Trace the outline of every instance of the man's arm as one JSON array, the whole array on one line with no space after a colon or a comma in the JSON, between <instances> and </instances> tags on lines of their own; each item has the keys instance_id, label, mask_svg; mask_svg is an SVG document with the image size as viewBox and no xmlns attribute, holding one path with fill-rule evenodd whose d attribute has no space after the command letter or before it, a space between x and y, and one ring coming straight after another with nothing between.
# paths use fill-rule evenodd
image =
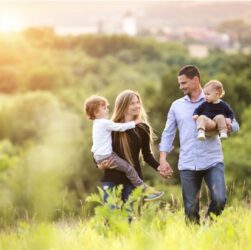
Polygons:
<instances>
[{"instance_id":1,"label":"man's arm","mask_svg":"<svg viewBox=\"0 0 251 250\"><path fill-rule=\"evenodd\" d=\"M229 134L236 133L238 132L240 128L238 123L235 118L231 121L231 119L230 118L226 118L227 131ZM218 134L218 130L216 129L212 129L208 127L207 126L206 124L206 134L209 136L214 136Z\"/></svg>"},{"instance_id":2,"label":"man's arm","mask_svg":"<svg viewBox=\"0 0 251 250\"><path fill-rule=\"evenodd\" d=\"M229 104L225 102L224 102L226 113L227 118L230 118L231 120L231 122L234 118L234 113Z\"/></svg>"},{"instance_id":3,"label":"man's arm","mask_svg":"<svg viewBox=\"0 0 251 250\"><path fill-rule=\"evenodd\" d=\"M239 125L234 116L234 113L229 104L225 102L223 102L225 107L226 113L227 116L226 121L228 132L229 133L237 133L239 130Z\"/></svg>"},{"instance_id":4,"label":"man's arm","mask_svg":"<svg viewBox=\"0 0 251 250\"><path fill-rule=\"evenodd\" d=\"M158 171L159 171L161 176L165 178L168 178L172 176L173 170L169 163L166 161L167 153L165 152L160 152L160 166L158 167Z\"/></svg>"},{"instance_id":5,"label":"man's arm","mask_svg":"<svg viewBox=\"0 0 251 250\"><path fill-rule=\"evenodd\" d=\"M231 121L232 122L228 124L228 123L227 121L228 133L232 134L230 133L237 133L240 129L239 123L237 122L235 118Z\"/></svg>"},{"instance_id":6,"label":"man's arm","mask_svg":"<svg viewBox=\"0 0 251 250\"><path fill-rule=\"evenodd\" d=\"M177 128L177 124L176 119L174 113L174 106L172 105L168 113L166 124L161 137L161 141L159 146L160 154L160 165L158 169L160 173L163 177L169 177L171 176L173 171L169 163L166 161L167 153L171 152L173 148L173 143L175 136Z\"/></svg>"}]
</instances>

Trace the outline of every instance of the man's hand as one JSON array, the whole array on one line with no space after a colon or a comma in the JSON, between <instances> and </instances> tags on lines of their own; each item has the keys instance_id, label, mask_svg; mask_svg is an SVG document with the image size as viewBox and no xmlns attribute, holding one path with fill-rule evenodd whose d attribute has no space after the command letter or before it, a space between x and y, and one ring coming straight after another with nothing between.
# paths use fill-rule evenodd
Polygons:
<instances>
[{"instance_id":1,"label":"man's hand","mask_svg":"<svg viewBox=\"0 0 251 250\"><path fill-rule=\"evenodd\" d=\"M225 119L227 127L227 132L230 133L232 132L231 119L229 118L227 118Z\"/></svg>"},{"instance_id":2,"label":"man's hand","mask_svg":"<svg viewBox=\"0 0 251 250\"><path fill-rule=\"evenodd\" d=\"M216 123L213 121L208 119L208 121L207 121L205 129L208 134L208 136L213 136L218 134L218 131L216 127ZM227 127L227 132L230 133L232 132L232 126L231 124L232 122L230 118L225 118L226 123Z\"/></svg>"},{"instance_id":3,"label":"man's hand","mask_svg":"<svg viewBox=\"0 0 251 250\"><path fill-rule=\"evenodd\" d=\"M112 168L113 164L114 166L115 161L112 157L108 158L110 159L104 160L99 164L97 164L98 168L102 170L103 170L107 169Z\"/></svg>"}]
</instances>

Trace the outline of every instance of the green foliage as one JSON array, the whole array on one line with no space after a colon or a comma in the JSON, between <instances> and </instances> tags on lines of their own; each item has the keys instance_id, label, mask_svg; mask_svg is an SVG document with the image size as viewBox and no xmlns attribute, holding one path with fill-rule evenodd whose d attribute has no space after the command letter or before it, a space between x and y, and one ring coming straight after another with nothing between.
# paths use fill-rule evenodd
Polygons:
<instances>
[{"instance_id":1,"label":"green foliage","mask_svg":"<svg viewBox=\"0 0 251 250\"><path fill-rule=\"evenodd\" d=\"M2 140L4 141L0 141L0 173L16 165L19 159L18 154L19 151L14 146L9 140Z\"/></svg>"},{"instance_id":2,"label":"green foliage","mask_svg":"<svg viewBox=\"0 0 251 250\"><path fill-rule=\"evenodd\" d=\"M6 137L11 138L14 145L20 144L18 153L13 149L10 142L2 141L0 184L1 188L0 193L2 207L0 207L0 213L2 216L1 227L7 223L13 223L13 219L21 218L41 220L47 220L58 217L61 217L63 213L70 211L74 211L74 205L75 199L66 188L67 184L74 174L81 166L81 153L79 145L82 145L80 125L80 121L77 116L61 108L57 100L52 94L39 92L35 92L9 98L5 106L5 113L10 114L17 119L15 124L11 124L6 123L9 127L3 127L2 139ZM72 204L64 202L72 200ZM4 120L7 118L11 120L12 117L5 117Z\"/></svg>"},{"instance_id":3,"label":"green foliage","mask_svg":"<svg viewBox=\"0 0 251 250\"><path fill-rule=\"evenodd\" d=\"M250 169L248 136L250 129L251 55L242 53L230 54L217 50L212 50L207 58L201 59L191 58L185 45L180 43L165 43L143 38L134 38L118 35L106 36L108 35L57 36L51 28L46 27L28 29L23 32L0 37L0 105L0 205L1 226L15 223L16 218L50 220L71 216L82 215L89 212L84 201L87 195L94 191L100 180L102 172L95 167L90 150L92 141L91 134L92 124L83 116L83 101L89 96L95 94L104 95L109 101L112 109L117 95L121 90L132 89L140 93L151 123L159 139L164 127L167 113L173 100L183 96L179 90L176 77L178 69L185 64L196 64L200 67L203 84L214 77L222 82L226 91L224 98L233 108L237 119L241 125L241 132L229 138L223 145L229 190L234 184L236 197L248 197ZM148 183L153 183L161 190L176 190L174 197L168 197L169 201L175 206L181 190L172 184L180 184L176 167L179 153L179 145L177 137L174 144L175 148L169 159L175 171L174 178L166 183L161 182L159 176L146 167L143 172ZM141 217L148 213L152 221L155 213L159 213L158 205L145 209ZM126 225L128 213L125 212L124 225ZM156 150L159 140L157 140L154 148ZM157 220L156 224L163 225Z\"/></svg>"},{"instance_id":4,"label":"green foliage","mask_svg":"<svg viewBox=\"0 0 251 250\"><path fill-rule=\"evenodd\" d=\"M26 39L34 46L39 47L51 45L55 37L54 31L53 28L49 27L32 27L23 31L23 34Z\"/></svg>"},{"instance_id":5,"label":"green foliage","mask_svg":"<svg viewBox=\"0 0 251 250\"><path fill-rule=\"evenodd\" d=\"M36 68L33 70L31 70L29 78L27 84L27 88L33 91L34 90L48 90L50 91L59 87L58 80L59 71L58 73L54 68L49 68L44 66L40 68Z\"/></svg>"},{"instance_id":6,"label":"green foliage","mask_svg":"<svg viewBox=\"0 0 251 250\"><path fill-rule=\"evenodd\" d=\"M2 134L0 138L8 138L12 141L16 143L20 143L30 139L38 138L41 134L48 121L54 114L59 109L59 105L53 95L49 93L38 92L34 93L27 93L24 95L17 95L12 98L12 97L2 106L1 113L1 119L5 122L0 125Z\"/></svg>"},{"instance_id":7,"label":"green foliage","mask_svg":"<svg viewBox=\"0 0 251 250\"><path fill-rule=\"evenodd\" d=\"M194 225L186 225L184 219L183 214L180 210L173 214L164 209L151 218L151 220L145 221L145 219L134 221L130 224L123 221L117 221L116 226L105 226L104 231L98 230L93 226L92 221L82 221L71 223L64 222L51 224L47 223L35 224L29 224L21 221L16 227L11 230L0 232L0 248L12 250L23 249L31 250L36 249L56 249L54 250L82 249L91 250L102 249L106 250L111 249L139 250L162 249L188 249L186 250L201 249L211 250L215 249L230 250L246 249L251 243L250 235L251 215L250 210L242 204L235 208L231 207L227 208L220 217L217 217L215 222L206 221L202 226Z\"/></svg>"},{"instance_id":8,"label":"green foliage","mask_svg":"<svg viewBox=\"0 0 251 250\"><path fill-rule=\"evenodd\" d=\"M244 113L242 119L243 121L240 132L235 136L234 136L224 143L223 147L225 156L225 160L227 168L229 183L234 183L236 190L232 190L238 194L240 192L239 196L244 197L248 195L248 191L251 187L251 182L249 177L251 174L251 167L250 154L249 154L251 146L251 142L246 138L250 138L251 134L251 107L247 108Z\"/></svg>"},{"instance_id":9,"label":"green foliage","mask_svg":"<svg viewBox=\"0 0 251 250\"><path fill-rule=\"evenodd\" d=\"M106 201L104 203L104 191L98 187L98 194L92 194L86 198L87 202L94 202L99 204L95 208L95 216L91 219L90 224L92 227L101 233L107 235L107 228L109 228L109 231L118 234L123 233L128 227L128 223L136 221L142 219L146 224L152 221L157 214L160 209L160 202L155 202L155 204L152 202L148 202L144 203L143 199L144 195L141 188L136 188L129 197L129 199L124 203L121 199L121 193L123 188L122 184L116 188L110 189L105 191L108 196Z\"/></svg>"}]
</instances>

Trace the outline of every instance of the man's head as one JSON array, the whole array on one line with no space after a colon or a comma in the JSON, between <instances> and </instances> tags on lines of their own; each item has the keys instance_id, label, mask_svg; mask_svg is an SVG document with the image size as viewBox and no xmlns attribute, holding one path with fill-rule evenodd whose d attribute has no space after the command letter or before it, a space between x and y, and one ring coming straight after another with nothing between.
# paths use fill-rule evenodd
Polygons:
<instances>
[{"instance_id":1,"label":"man's head","mask_svg":"<svg viewBox=\"0 0 251 250\"><path fill-rule=\"evenodd\" d=\"M178 73L178 79L179 87L183 92L185 95L189 95L190 96L193 92L198 90L201 86L200 85L200 74L199 70L196 66L192 65L187 65L183 67L182 67Z\"/></svg>"}]
</instances>

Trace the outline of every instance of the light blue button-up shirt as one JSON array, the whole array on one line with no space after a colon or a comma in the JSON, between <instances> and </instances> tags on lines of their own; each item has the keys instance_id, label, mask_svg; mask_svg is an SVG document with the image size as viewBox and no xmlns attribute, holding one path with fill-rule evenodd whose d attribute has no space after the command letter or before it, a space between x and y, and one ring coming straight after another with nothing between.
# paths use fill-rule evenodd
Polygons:
<instances>
[{"instance_id":1,"label":"light blue button-up shirt","mask_svg":"<svg viewBox=\"0 0 251 250\"><path fill-rule=\"evenodd\" d=\"M180 147L180 151L178 165L178 170L203 170L208 168L216 164L216 163L223 162L223 158L222 147L220 139L218 135L211 137L206 137L206 140L202 141L197 139L197 135L196 122L192 118L194 110L203 102L205 101L205 97L203 91L194 103L187 95L173 102L167 116L166 124L161 138L161 142L159 146L160 151L170 153L173 147L173 143L176 133L177 127L179 131ZM235 119L234 119L232 123L232 131L236 133L239 129L239 125Z\"/></svg>"}]
</instances>

